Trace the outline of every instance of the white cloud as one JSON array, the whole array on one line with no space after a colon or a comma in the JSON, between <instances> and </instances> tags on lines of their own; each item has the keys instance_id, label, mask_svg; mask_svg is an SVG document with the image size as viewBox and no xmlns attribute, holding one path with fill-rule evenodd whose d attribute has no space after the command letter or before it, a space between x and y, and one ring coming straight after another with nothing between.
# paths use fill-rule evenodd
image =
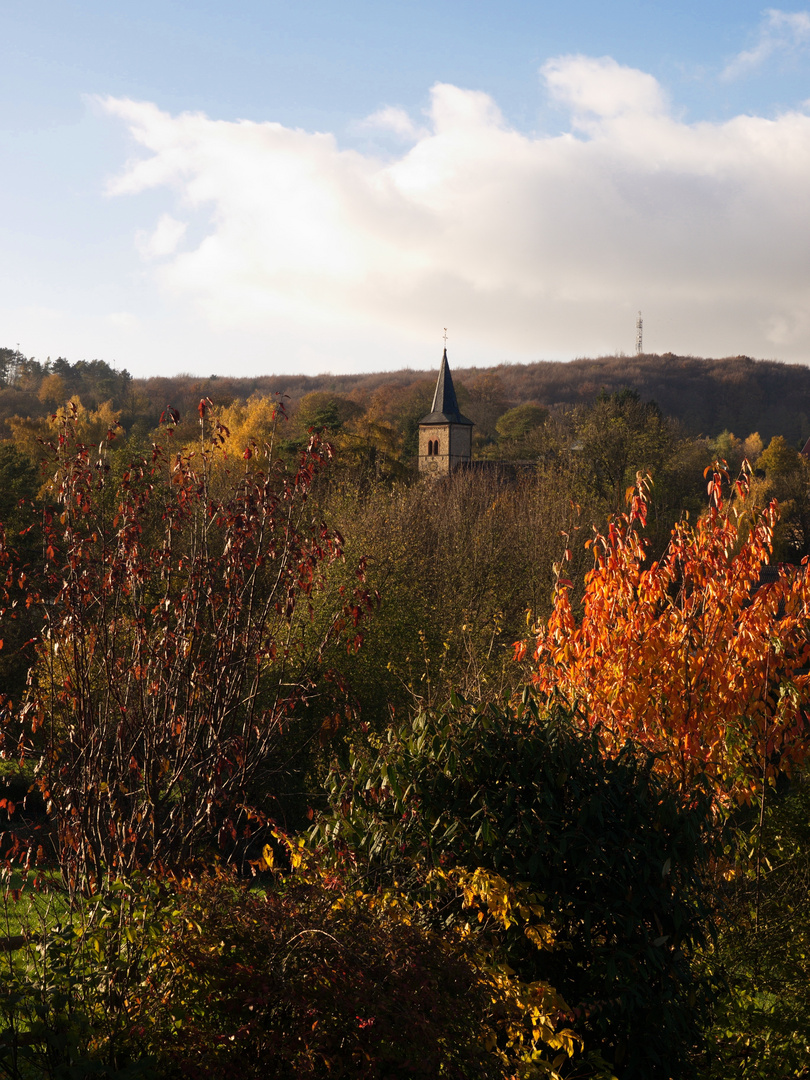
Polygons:
<instances>
[{"instance_id":1,"label":"white cloud","mask_svg":"<svg viewBox=\"0 0 810 1080\"><path fill-rule=\"evenodd\" d=\"M153 259L169 256L175 252L187 229L187 224L180 221L165 213L159 219L156 226L152 232L140 231L136 234L135 242L140 253L147 259Z\"/></svg>"},{"instance_id":2,"label":"white cloud","mask_svg":"<svg viewBox=\"0 0 810 1080\"><path fill-rule=\"evenodd\" d=\"M807 48L810 44L810 11L786 12L776 9L768 9L759 30L758 40L751 49L740 52L726 67L720 77L729 80L748 74L760 67L776 54L790 54Z\"/></svg>"},{"instance_id":3,"label":"white cloud","mask_svg":"<svg viewBox=\"0 0 810 1080\"><path fill-rule=\"evenodd\" d=\"M549 91L558 102L570 108L576 118L585 116L610 117L629 114L663 114L666 110L666 102L661 87L652 75L621 65L609 57L599 59L582 56L565 56L548 61L541 70Z\"/></svg>"},{"instance_id":4,"label":"white cloud","mask_svg":"<svg viewBox=\"0 0 810 1080\"><path fill-rule=\"evenodd\" d=\"M190 301L210 327L300 340L300 355L328 356L328 340L348 342L353 338L438 340L443 325L484 358L583 354L631 347L636 309L645 311L645 344L652 349L727 355L736 352L799 359L810 358L810 267L806 257L810 239L810 116L794 111L774 120L742 115L723 123L686 124L669 113L665 95L653 77L605 58L565 57L548 62L541 72L550 97L571 112L571 131L558 136L532 136L512 130L488 95L441 83L432 88L427 130L412 133L414 144L391 160L340 148L333 135L289 129L275 122L214 121L199 113L171 116L151 104L109 98L104 107L127 125L142 151L109 187L117 195L169 187L204 238L183 252L169 244L181 223L161 218L152 236L167 235L163 261L152 272L169 295ZM398 110L385 111L389 128L410 131Z\"/></svg>"},{"instance_id":5,"label":"white cloud","mask_svg":"<svg viewBox=\"0 0 810 1080\"><path fill-rule=\"evenodd\" d=\"M113 328L127 332L131 332L139 327L140 323L137 316L129 312L123 311L111 313L107 315L107 321Z\"/></svg>"},{"instance_id":6,"label":"white cloud","mask_svg":"<svg viewBox=\"0 0 810 1080\"><path fill-rule=\"evenodd\" d=\"M50 307L39 305L27 305L22 309L21 313L24 317L45 322L53 322L58 320L63 316L64 312L57 308Z\"/></svg>"},{"instance_id":7,"label":"white cloud","mask_svg":"<svg viewBox=\"0 0 810 1080\"><path fill-rule=\"evenodd\" d=\"M370 115L356 125L358 130L370 129L390 132L403 140L414 141L426 134L425 129L416 125L412 119L404 109L397 107L385 107Z\"/></svg>"}]
</instances>

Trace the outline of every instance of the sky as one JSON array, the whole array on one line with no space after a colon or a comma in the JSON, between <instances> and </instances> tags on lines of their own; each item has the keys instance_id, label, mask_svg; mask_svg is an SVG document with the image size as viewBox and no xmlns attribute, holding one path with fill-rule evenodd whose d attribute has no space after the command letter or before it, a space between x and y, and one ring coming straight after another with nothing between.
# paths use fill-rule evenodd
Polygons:
<instances>
[{"instance_id":1,"label":"sky","mask_svg":"<svg viewBox=\"0 0 810 1080\"><path fill-rule=\"evenodd\" d=\"M635 352L636 317L642 311L645 352L810 361L810 8L768 8L743 0L682 0L677 6L639 0L374 0L232 0L228 5L200 0L3 0L0 15L0 344L38 358L103 359L138 376L350 372L437 367L446 327L451 363L462 367Z\"/></svg>"}]
</instances>

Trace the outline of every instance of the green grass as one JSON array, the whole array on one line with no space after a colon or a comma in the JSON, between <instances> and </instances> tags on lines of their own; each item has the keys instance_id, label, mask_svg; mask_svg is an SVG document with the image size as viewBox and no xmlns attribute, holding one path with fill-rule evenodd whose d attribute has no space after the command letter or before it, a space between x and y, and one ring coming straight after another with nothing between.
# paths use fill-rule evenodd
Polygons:
<instances>
[{"instance_id":1,"label":"green grass","mask_svg":"<svg viewBox=\"0 0 810 1080\"><path fill-rule=\"evenodd\" d=\"M60 873L56 870L41 871L36 875L37 883L35 887L35 874L17 869L0 871L0 956L2 952L2 939L25 935L41 935L71 919L69 898L62 888Z\"/></svg>"}]
</instances>

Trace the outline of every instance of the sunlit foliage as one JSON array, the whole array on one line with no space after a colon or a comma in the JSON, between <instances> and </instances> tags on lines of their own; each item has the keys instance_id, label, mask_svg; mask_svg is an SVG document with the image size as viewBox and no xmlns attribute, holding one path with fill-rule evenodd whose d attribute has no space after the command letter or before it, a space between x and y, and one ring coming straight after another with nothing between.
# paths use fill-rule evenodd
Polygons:
<instances>
[{"instance_id":1,"label":"sunlit foliage","mask_svg":"<svg viewBox=\"0 0 810 1080\"><path fill-rule=\"evenodd\" d=\"M649 562L642 532L647 506L647 485L641 477L630 495L630 511L612 520L604 533L597 531L593 542L594 568L587 575L581 618L571 606L571 580L560 574L551 618L537 629L535 685L542 694L567 701L587 728L599 724L609 745L618 750L629 737L655 753L659 766L686 791L703 778L713 790L742 799L805 756L809 742L802 702L808 677L801 672L808 659L808 582L804 572L782 572L775 583L758 589L762 567L768 563L773 528L779 515L775 504L749 513L743 523L733 499L726 495L727 476L718 468L709 472L710 509L695 522L678 521L663 558ZM736 493L742 499L748 491L744 476Z\"/></svg>"}]
</instances>

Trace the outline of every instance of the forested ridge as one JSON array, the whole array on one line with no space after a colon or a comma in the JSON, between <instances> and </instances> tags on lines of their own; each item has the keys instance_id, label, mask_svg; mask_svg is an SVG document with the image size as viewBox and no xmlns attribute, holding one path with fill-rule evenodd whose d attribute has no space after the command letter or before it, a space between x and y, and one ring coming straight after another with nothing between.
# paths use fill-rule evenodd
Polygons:
<instances>
[{"instance_id":1,"label":"forested ridge","mask_svg":"<svg viewBox=\"0 0 810 1080\"><path fill-rule=\"evenodd\" d=\"M655 401L664 414L680 421L691 434L712 437L727 429L738 434L758 431L765 440L780 434L793 445L810 437L810 369L803 365L740 356L710 359L670 354L575 359L567 363L544 361L522 364L497 364L484 368L465 368L460 357L452 363L461 406L486 405L502 411L530 401L548 407L588 404L601 392L613 393L629 387L645 401ZM255 394L281 394L293 407L309 393L323 393L344 396L361 410L409 419L409 413L432 394L436 368L349 375L284 375L237 378L227 375L227 365L207 378L184 375L136 379L101 360L70 362L63 359L40 362L8 348L0 350L0 421L14 415L41 415L76 392L87 406L110 400L122 410L125 424L141 421L153 427L166 404L192 411L202 395L223 406Z\"/></svg>"},{"instance_id":2,"label":"forested ridge","mask_svg":"<svg viewBox=\"0 0 810 1080\"><path fill-rule=\"evenodd\" d=\"M431 484L415 473L417 420L429 410L436 372L286 379L134 379L102 361L42 363L0 350L0 662L4 924L0 929L0 1070L9 1077L460 1077L650 1080L805 1077L810 1038L805 1002L810 963L808 730L810 466L801 453L806 369L751 361L646 356L453 371L461 409L476 422L474 457L521 467L461 472Z\"/></svg>"}]
</instances>

